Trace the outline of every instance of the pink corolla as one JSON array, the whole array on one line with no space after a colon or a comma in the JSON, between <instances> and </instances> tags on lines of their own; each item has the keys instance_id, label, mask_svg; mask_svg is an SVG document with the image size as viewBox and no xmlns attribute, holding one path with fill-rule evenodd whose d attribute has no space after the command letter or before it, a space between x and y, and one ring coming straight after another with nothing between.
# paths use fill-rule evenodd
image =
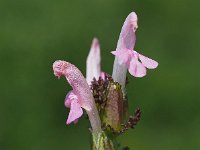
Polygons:
<instances>
[{"instance_id":1,"label":"pink corolla","mask_svg":"<svg viewBox=\"0 0 200 150\"><path fill-rule=\"evenodd\" d=\"M100 76L104 81L105 79L105 75L108 73L103 72L101 69L101 56L99 40L96 38L94 38L92 42L92 43L89 53L87 57L86 66L86 79L89 85L91 85L91 83L95 77L96 80L98 80Z\"/></svg>"},{"instance_id":2,"label":"pink corolla","mask_svg":"<svg viewBox=\"0 0 200 150\"><path fill-rule=\"evenodd\" d=\"M98 79L101 74L101 68L100 63L101 59L100 54L100 46L99 42L97 38L94 38L92 43L90 51L87 58L86 67L86 79L89 85L91 84L91 82L94 78Z\"/></svg>"},{"instance_id":3,"label":"pink corolla","mask_svg":"<svg viewBox=\"0 0 200 150\"><path fill-rule=\"evenodd\" d=\"M151 59L140 54L134 50L136 39L136 34L135 34L137 27L138 29L137 20L138 20L137 16L135 12L133 12L129 14L124 23L121 31L117 45L116 51L112 51L112 55L113 54L116 56L113 68L113 72L112 76L115 81L120 83L122 85L123 91L124 89L126 79L126 75L127 69L129 70L130 74L136 77L142 77L146 75L146 68L150 69L154 69L158 66L157 62Z\"/></svg>"},{"instance_id":4,"label":"pink corolla","mask_svg":"<svg viewBox=\"0 0 200 150\"><path fill-rule=\"evenodd\" d=\"M65 106L71 109L66 123L68 124L73 122L75 123L77 122L79 117L81 117L83 113L83 108L86 111L89 117L93 131L101 131L101 125L100 120L96 106L94 102L94 99L89 87L89 86L86 80L78 68L69 62L59 60L54 62L53 67L54 75L60 78L61 76L65 76L68 82L71 86L73 90L68 93L65 100Z\"/></svg>"}]
</instances>

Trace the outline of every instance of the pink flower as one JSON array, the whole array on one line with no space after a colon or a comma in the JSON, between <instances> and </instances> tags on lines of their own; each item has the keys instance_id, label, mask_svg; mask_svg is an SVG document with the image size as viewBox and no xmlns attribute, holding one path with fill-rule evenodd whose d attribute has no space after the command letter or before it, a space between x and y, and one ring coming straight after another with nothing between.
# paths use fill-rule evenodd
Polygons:
<instances>
[{"instance_id":1,"label":"pink flower","mask_svg":"<svg viewBox=\"0 0 200 150\"><path fill-rule=\"evenodd\" d=\"M116 56L113 69L113 74L112 76L115 81L119 82L124 88L125 84L127 68L129 70L130 74L136 77L144 77L146 74L146 68L150 69L154 69L158 66L157 62L151 59L140 54L134 50L136 40L136 36L135 34L137 27L138 29L137 20L137 16L135 12L131 12L128 16L125 21L120 34L116 50L117 51L115 51L110 52Z\"/></svg>"},{"instance_id":2,"label":"pink flower","mask_svg":"<svg viewBox=\"0 0 200 150\"><path fill-rule=\"evenodd\" d=\"M87 58L86 67L86 79L89 85L90 85L92 80L94 79L92 78L96 78L98 80L99 77L101 73L101 68L100 63L101 59L100 54L100 47L99 42L97 38L94 38L92 43L90 51Z\"/></svg>"},{"instance_id":3,"label":"pink flower","mask_svg":"<svg viewBox=\"0 0 200 150\"><path fill-rule=\"evenodd\" d=\"M68 93L65 100L65 106L71 109L66 123L69 124L73 122L76 123L83 113L83 108L85 109L89 117L89 119L91 123L92 129L95 131L100 131L101 129L101 125L100 120L96 106L94 102L94 99L86 80L78 68L69 62L59 60L54 62L53 67L54 75L60 78L62 75L65 76L69 84L72 86L73 90Z\"/></svg>"}]
</instances>

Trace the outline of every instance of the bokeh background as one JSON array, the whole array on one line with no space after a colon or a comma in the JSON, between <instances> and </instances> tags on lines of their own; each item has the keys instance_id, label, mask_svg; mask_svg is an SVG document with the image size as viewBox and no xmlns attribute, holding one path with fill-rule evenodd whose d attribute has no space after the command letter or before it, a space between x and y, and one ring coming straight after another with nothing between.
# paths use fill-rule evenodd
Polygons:
<instances>
[{"instance_id":1,"label":"bokeh background","mask_svg":"<svg viewBox=\"0 0 200 150\"><path fill-rule=\"evenodd\" d=\"M46 149L51 150L88 150L90 137L88 129L89 125L86 119L82 118L77 125L66 126L65 123L68 111L63 104L66 93L72 88L66 82L64 78L57 80L54 76L52 70L52 64L55 60L60 59L66 60L76 64L85 75L85 65L86 59L93 37L98 37L101 43L102 63L102 70L111 73L114 58L109 52L115 49L120 31L123 23L126 17L131 11L135 11L138 15L139 19L139 28L137 31L137 39L136 50L158 61L160 65L157 70L150 70L145 78L140 79L129 76L130 83L128 86L128 92L130 113L133 113L136 107L142 108L142 119L139 123L136 129L130 131L119 138L122 145L126 145L135 150L170 150L186 150L190 149L195 150L200 149L200 98L200 66L200 12L199 8L200 4L200 0L170 0L166 1L156 0L151 1L147 0L91 0L77 1L59 0L55 1L43 0L0 0L0 7L0 99L0 150L42 150Z\"/></svg>"}]
</instances>

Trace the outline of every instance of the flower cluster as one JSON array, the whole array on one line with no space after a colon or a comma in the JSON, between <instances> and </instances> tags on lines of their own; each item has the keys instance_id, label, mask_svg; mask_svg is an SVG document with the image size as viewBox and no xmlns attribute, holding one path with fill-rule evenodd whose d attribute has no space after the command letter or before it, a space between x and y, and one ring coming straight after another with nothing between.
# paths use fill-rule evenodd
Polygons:
<instances>
[{"instance_id":1,"label":"flower cluster","mask_svg":"<svg viewBox=\"0 0 200 150\"><path fill-rule=\"evenodd\" d=\"M99 93L95 94L91 92L98 91L99 92L105 91L105 89L102 90L101 87L96 87L97 90L90 88L92 84L97 86L102 84L96 84L100 76L101 81L105 80L105 73L102 72L100 63L101 59L100 54L100 47L99 42L95 37L94 39L87 59L86 76L86 80L78 68L72 64L68 62L59 60L53 63L53 69L54 73L56 77L65 76L69 84L72 86L73 90L68 93L65 99L65 106L70 109L69 115L66 124L77 123L79 118L83 115L83 109L85 109L89 117L93 131L101 131L101 121L96 106L94 99L94 95L98 97L98 99L101 98ZM147 69L154 69L159 65L156 61L145 56L135 51L134 49L136 41L136 31L138 27L137 20L137 14L133 12L129 14L124 23L119 37L116 50L111 52L115 56L115 60L113 68L112 78L114 82L113 81L113 86L112 90L116 92L121 90L116 91L115 86L116 88L115 82L118 83L123 93L122 100L125 96L125 92L126 74L128 70L131 75L135 77L144 77L147 73ZM132 126L136 124L136 119L130 119L130 123L125 126ZM109 103L113 104L113 101L117 98L113 97L113 99L109 99ZM109 98L104 94L105 99ZM105 87L109 87L108 82ZM113 112L110 111L106 113L109 114ZM93 79L96 79L95 83ZM115 95L120 95L116 93ZM106 100L103 101L106 102Z\"/></svg>"}]
</instances>

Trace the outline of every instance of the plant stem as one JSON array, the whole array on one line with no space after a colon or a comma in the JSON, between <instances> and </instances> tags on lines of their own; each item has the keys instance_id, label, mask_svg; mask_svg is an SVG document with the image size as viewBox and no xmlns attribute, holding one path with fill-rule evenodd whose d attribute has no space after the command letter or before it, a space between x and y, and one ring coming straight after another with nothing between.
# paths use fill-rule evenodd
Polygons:
<instances>
[{"instance_id":1,"label":"plant stem","mask_svg":"<svg viewBox=\"0 0 200 150\"><path fill-rule=\"evenodd\" d=\"M101 131L103 132L96 133L92 133L92 141L93 139L92 143L93 141L92 146L92 150L115 150L115 149L112 139L111 139L107 136L105 132Z\"/></svg>"}]
</instances>

